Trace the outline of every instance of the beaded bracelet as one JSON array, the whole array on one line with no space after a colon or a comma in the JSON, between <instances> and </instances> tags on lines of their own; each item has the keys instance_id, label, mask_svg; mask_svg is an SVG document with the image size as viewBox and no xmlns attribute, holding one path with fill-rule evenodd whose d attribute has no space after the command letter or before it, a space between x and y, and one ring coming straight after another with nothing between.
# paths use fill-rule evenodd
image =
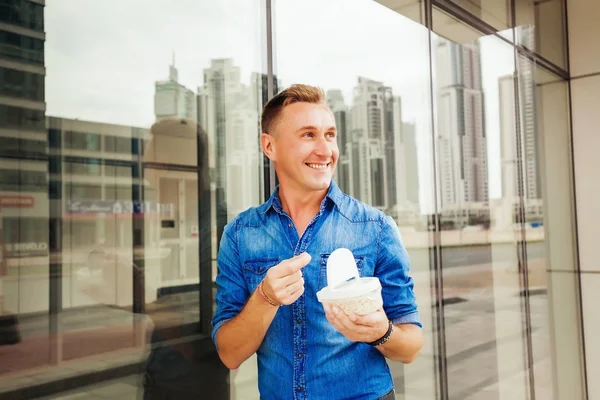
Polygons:
<instances>
[{"instance_id":1,"label":"beaded bracelet","mask_svg":"<svg viewBox=\"0 0 600 400\"><path fill-rule=\"evenodd\" d=\"M261 281L258 288L259 293L267 302L273 306L277 307L281 305L280 304L271 299L264 291L263 286L263 282L265 281Z\"/></svg>"}]
</instances>

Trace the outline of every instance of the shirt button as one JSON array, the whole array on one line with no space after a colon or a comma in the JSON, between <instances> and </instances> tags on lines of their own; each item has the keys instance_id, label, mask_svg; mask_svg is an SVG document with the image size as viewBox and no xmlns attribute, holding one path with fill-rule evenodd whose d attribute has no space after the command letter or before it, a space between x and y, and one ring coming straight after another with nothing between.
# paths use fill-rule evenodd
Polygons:
<instances>
[{"instance_id":1,"label":"shirt button","mask_svg":"<svg viewBox=\"0 0 600 400\"><path fill-rule=\"evenodd\" d=\"M298 319L294 322L298 325L302 324L302 320L300 319Z\"/></svg>"},{"instance_id":2,"label":"shirt button","mask_svg":"<svg viewBox=\"0 0 600 400\"><path fill-rule=\"evenodd\" d=\"M303 356L303 354L302 353L298 353L297 356L297 358L302 358Z\"/></svg>"},{"instance_id":3,"label":"shirt button","mask_svg":"<svg viewBox=\"0 0 600 400\"><path fill-rule=\"evenodd\" d=\"M292 227L292 226L291 222L289 225L288 223L288 227Z\"/></svg>"},{"instance_id":4,"label":"shirt button","mask_svg":"<svg viewBox=\"0 0 600 400\"><path fill-rule=\"evenodd\" d=\"M303 392L304 388L302 386L298 386L297 389L298 392Z\"/></svg>"}]
</instances>

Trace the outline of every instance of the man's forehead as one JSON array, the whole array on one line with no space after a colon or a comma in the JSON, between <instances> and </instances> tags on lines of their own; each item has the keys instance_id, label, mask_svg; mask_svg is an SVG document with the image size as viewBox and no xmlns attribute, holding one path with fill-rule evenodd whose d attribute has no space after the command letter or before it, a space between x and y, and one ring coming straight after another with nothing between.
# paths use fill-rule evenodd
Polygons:
<instances>
[{"instance_id":1,"label":"man's forehead","mask_svg":"<svg viewBox=\"0 0 600 400\"><path fill-rule=\"evenodd\" d=\"M298 125L300 126L307 125L325 128L328 128L335 125L335 119L332 112L327 105L323 104L301 103L295 103L286 107L283 111L283 118L289 125Z\"/></svg>"}]
</instances>

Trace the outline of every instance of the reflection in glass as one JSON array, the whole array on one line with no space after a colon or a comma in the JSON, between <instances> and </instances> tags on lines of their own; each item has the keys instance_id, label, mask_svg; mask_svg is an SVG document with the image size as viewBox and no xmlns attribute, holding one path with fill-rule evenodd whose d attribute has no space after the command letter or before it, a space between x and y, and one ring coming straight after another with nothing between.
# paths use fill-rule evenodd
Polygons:
<instances>
[{"instance_id":1,"label":"reflection in glass","mask_svg":"<svg viewBox=\"0 0 600 400\"><path fill-rule=\"evenodd\" d=\"M411 274L414 278L419 311L424 322L425 346L421 356L411 365L389 362L398 397L431 399L436 397L434 333L431 287L428 217L434 207L431 141L431 111L429 93L430 82L429 78L428 33L424 27L385 7L369 1L304 2L277 1L275 12L277 72L282 81L304 83L322 87L335 118L338 132L339 161L334 178L341 190L355 198L380 209L395 219L411 259ZM328 35L325 39L319 30L305 30L299 36L290 28L297 19L308 21L315 26L329 26ZM329 15L341 12L341 17L331 21Z\"/></svg>"},{"instance_id":2,"label":"reflection in glass","mask_svg":"<svg viewBox=\"0 0 600 400\"><path fill-rule=\"evenodd\" d=\"M578 310L578 283L572 271L576 269L574 214L569 109L568 84L542 69L524 57L518 55L518 62L520 98L529 87L533 94L538 156L543 167L539 172L543 201L542 215L538 219L538 230L543 228L545 233L542 241L532 243L540 247L532 248L528 238L527 253L529 268L538 279L529 282L529 300L532 330L532 354L534 387L536 396L561 398L565 397L584 398L582 382L582 352L580 339L581 323L580 316L574 310ZM527 198L525 202L527 211L537 206L537 201Z\"/></svg>"},{"instance_id":3,"label":"reflection in glass","mask_svg":"<svg viewBox=\"0 0 600 400\"><path fill-rule=\"evenodd\" d=\"M566 44L565 0L559 0L537 1L531 0L515 2L515 14L516 18L515 29L515 43L530 51L540 55L558 67L563 69L567 69L566 58Z\"/></svg>"},{"instance_id":4,"label":"reflection in glass","mask_svg":"<svg viewBox=\"0 0 600 400\"><path fill-rule=\"evenodd\" d=\"M495 37L482 37L473 42L460 44L435 36L432 40L435 61L436 93L434 97L437 121L440 210L446 355L449 397L454 399L475 398L485 395L502 398L527 398L533 393L551 396L553 391L543 384L552 379L551 365L555 362L547 344L552 335L548 321L549 306L546 297L546 281L544 215L542 188L543 165L540 150L539 114L534 65L520 59L515 72L514 49Z\"/></svg>"},{"instance_id":5,"label":"reflection in glass","mask_svg":"<svg viewBox=\"0 0 600 400\"><path fill-rule=\"evenodd\" d=\"M116 383L130 385L130 394L153 389L149 398L159 398L167 392L180 398L206 396L217 399L229 397L228 371L221 365L209 337L216 250L223 225L237 213L260 202L262 163L258 150L258 115L265 99L266 77L261 70L261 2L164 5L135 1L123 5L117 15L96 0L48 5L26 0L0 0L0 187L0 380L0 396L34 384L42 385L32 392L63 390L59 381L98 371L144 372ZM142 6L146 12L143 23L132 22ZM90 388L76 389L83 396L96 393ZM181 37L212 38L188 42Z\"/></svg>"},{"instance_id":6,"label":"reflection in glass","mask_svg":"<svg viewBox=\"0 0 600 400\"><path fill-rule=\"evenodd\" d=\"M511 0L450 0L469 13L493 27L499 30L503 30L511 27Z\"/></svg>"}]
</instances>

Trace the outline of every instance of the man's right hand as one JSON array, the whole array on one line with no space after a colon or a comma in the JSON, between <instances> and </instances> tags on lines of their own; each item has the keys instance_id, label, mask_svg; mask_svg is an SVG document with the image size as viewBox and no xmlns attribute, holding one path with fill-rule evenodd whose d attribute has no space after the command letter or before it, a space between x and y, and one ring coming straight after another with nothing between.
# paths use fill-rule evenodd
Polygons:
<instances>
[{"instance_id":1,"label":"man's right hand","mask_svg":"<svg viewBox=\"0 0 600 400\"><path fill-rule=\"evenodd\" d=\"M266 295L272 300L282 305L288 305L294 303L304 292L304 281L301 269L305 267L311 260L311 256L307 253L302 253L292 258L285 260L268 270L263 281L263 289Z\"/></svg>"}]
</instances>

